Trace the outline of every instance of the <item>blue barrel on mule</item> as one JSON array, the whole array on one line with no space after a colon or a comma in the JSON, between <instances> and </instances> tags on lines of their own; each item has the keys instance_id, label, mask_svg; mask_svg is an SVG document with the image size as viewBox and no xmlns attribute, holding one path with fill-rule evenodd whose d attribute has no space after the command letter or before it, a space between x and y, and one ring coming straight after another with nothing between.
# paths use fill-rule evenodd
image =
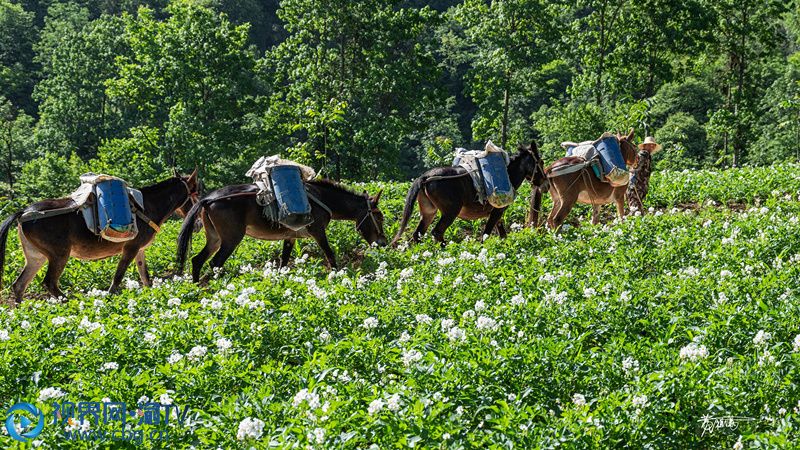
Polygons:
<instances>
[{"instance_id":1,"label":"blue barrel on mule","mask_svg":"<svg viewBox=\"0 0 800 450\"><path fill-rule=\"evenodd\" d=\"M278 222L293 230L300 230L314 221L311 213L311 208L302 178L301 171L297 166L289 165L281 165L270 168L270 177L276 201Z\"/></svg>"},{"instance_id":2,"label":"blue barrel on mule","mask_svg":"<svg viewBox=\"0 0 800 450\"><path fill-rule=\"evenodd\" d=\"M513 203L515 194L509 178L505 155L500 152L487 152L487 154L477 159L483 176L484 183L486 190L486 197L490 204L497 208L503 208Z\"/></svg>"},{"instance_id":3,"label":"blue barrel on mule","mask_svg":"<svg viewBox=\"0 0 800 450\"><path fill-rule=\"evenodd\" d=\"M620 145L618 139L614 136L606 136L596 143L595 146L601 156L600 158L604 174L609 175L615 167L625 171L626 165L622 155Z\"/></svg>"},{"instance_id":4,"label":"blue barrel on mule","mask_svg":"<svg viewBox=\"0 0 800 450\"><path fill-rule=\"evenodd\" d=\"M132 239L137 233L136 227L130 205L129 194L126 184L122 180L110 179L96 184L98 226L102 236L109 240L118 242Z\"/></svg>"}]
</instances>

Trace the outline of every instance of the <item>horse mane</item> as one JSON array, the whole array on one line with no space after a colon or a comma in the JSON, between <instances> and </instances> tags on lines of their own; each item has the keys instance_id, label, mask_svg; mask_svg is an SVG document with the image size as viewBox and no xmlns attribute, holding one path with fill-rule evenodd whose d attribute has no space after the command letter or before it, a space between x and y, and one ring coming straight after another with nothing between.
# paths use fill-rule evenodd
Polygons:
<instances>
[{"instance_id":1,"label":"horse mane","mask_svg":"<svg viewBox=\"0 0 800 450\"><path fill-rule=\"evenodd\" d=\"M306 183L322 187L328 187L350 194L361 197L366 197L366 194L357 192L353 189L333 180L325 178L321 178L317 179L311 180Z\"/></svg>"}]
</instances>

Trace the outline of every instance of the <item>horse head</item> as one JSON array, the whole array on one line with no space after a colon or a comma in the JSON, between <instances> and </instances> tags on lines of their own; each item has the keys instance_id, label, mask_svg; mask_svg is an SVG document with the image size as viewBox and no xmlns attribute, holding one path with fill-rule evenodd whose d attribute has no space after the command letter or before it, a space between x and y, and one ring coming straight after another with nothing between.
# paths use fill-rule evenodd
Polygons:
<instances>
[{"instance_id":1,"label":"horse head","mask_svg":"<svg viewBox=\"0 0 800 450\"><path fill-rule=\"evenodd\" d=\"M366 203L364 211L364 216L357 221L356 225L356 229L369 244L375 244L382 247L387 245L387 239L384 232L384 217L378 206L382 191L381 189L375 196L369 196L365 191L364 196Z\"/></svg>"},{"instance_id":2,"label":"horse head","mask_svg":"<svg viewBox=\"0 0 800 450\"><path fill-rule=\"evenodd\" d=\"M521 161L521 168L524 178L530 181L534 187L541 189L548 179L544 169L543 159L540 154L536 142L532 141L530 145L519 144L518 148Z\"/></svg>"},{"instance_id":3,"label":"horse head","mask_svg":"<svg viewBox=\"0 0 800 450\"><path fill-rule=\"evenodd\" d=\"M196 167L190 175L186 176L181 175L177 170L173 170L173 178L180 181L186 191L187 199L175 211L179 217L184 218L189 212L189 211L198 201L200 187L200 183L198 177L198 170ZM194 224L194 231L197 232L202 228L202 222L199 217Z\"/></svg>"},{"instance_id":4,"label":"horse head","mask_svg":"<svg viewBox=\"0 0 800 450\"><path fill-rule=\"evenodd\" d=\"M627 166L635 168L638 164L638 149L634 144L635 130L631 127L628 134L624 135L617 132L616 136L620 144L620 148L623 158Z\"/></svg>"}]
</instances>

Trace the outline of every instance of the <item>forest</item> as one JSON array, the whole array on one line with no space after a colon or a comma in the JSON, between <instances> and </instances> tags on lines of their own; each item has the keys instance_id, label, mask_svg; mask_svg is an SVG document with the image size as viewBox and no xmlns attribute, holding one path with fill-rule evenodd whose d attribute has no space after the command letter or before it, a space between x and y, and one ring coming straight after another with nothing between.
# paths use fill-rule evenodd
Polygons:
<instances>
[{"instance_id":1,"label":"forest","mask_svg":"<svg viewBox=\"0 0 800 450\"><path fill-rule=\"evenodd\" d=\"M174 167L185 172L197 167L207 188L241 182L249 165L261 155L279 154L311 165L329 178L356 180L408 180L425 168L451 163L453 147L479 147L489 139L511 151L520 143L536 140L550 162L560 153L560 141L594 139L606 130L636 129L638 140L649 134L665 145L655 162L655 170L735 167L797 160L800 153L800 4L784 0L370 0L348 1L318 0L78 0L0 0L0 193L10 198L33 199L62 196L78 185L78 175L90 171L114 174L137 186L164 178Z\"/></svg>"}]
</instances>

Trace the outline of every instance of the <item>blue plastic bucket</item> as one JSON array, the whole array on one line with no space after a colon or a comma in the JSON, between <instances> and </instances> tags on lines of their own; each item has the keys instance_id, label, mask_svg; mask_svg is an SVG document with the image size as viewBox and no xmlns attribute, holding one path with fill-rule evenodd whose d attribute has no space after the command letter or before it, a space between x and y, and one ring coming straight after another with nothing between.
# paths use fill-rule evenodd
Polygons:
<instances>
[{"instance_id":1,"label":"blue plastic bucket","mask_svg":"<svg viewBox=\"0 0 800 450\"><path fill-rule=\"evenodd\" d=\"M512 203L514 199L514 189L510 181L504 155L498 152L490 152L484 157L478 158L478 162L481 169L486 190L486 196L489 203L496 207L500 208L505 207Z\"/></svg>"},{"instance_id":2,"label":"blue plastic bucket","mask_svg":"<svg viewBox=\"0 0 800 450\"><path fill-rule=\"evenodd\" d=\"M619 142L617 138L613 136L609 136L600 140L595 146L601 156L600 160L603 167L603 171L605 175L609 175L615 167L626 171L626 165L621 153L621 150Z\"/></svg>"},{"instance_id":3,"label":"blue plastic bucket","mask_svg":"<svg viewBox=\"0 0 800 450\"><path fill-rule=\"evenodd\" d=\"M125 231L133 222L128 195L128 191L124 183L119 180L109 180L101 182L96 185L96 191L98 203L98 214L99 224L101 228L110 227L118 231Z\"/></svg>"},{"instance_id":4,"label":"blue plastic bucket","mask_svg":"<svg viewBox=\"0 0 800 450\"><path fill-rule=\"evenodd\" d=\"M313 221L311 214L311 208L299 168L292 165L286 165L282 166L276 166L270 169L270 177L277 205L278 221L288 227L296 230L305 227Z\"/></svg>"}]
</instances>

